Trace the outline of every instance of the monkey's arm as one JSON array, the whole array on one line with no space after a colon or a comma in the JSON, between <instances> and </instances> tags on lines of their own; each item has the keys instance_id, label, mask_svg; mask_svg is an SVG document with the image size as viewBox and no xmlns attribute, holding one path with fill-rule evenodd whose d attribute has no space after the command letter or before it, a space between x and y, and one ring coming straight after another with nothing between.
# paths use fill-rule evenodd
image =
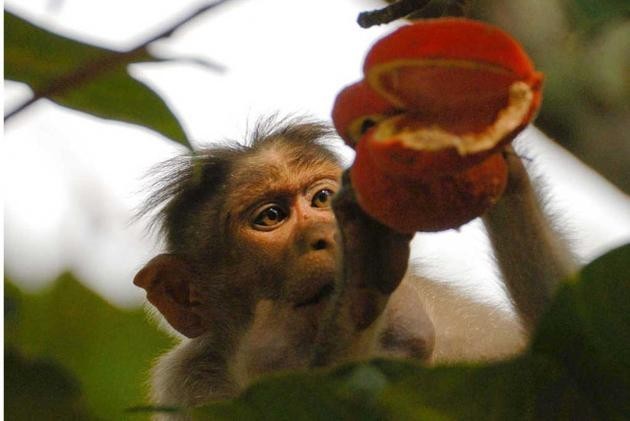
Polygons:
<instances>
[{"instance_id":1,"label":"monkey's arm","mask_svg":"<svg viewBox=\"0 0 630 421\"><path fill-rule=\"evenodd\" d=\"M523 164L511 147L505 154L509 169L509 181L505 192L499 203L482 218L488 233L498 265L511 298L527 332L532 331L560 281L575 271L577 266L565 242L554 229L546 214Z\"/></svg>"},{"instance_id":2,"label":"monkey's arm","mask_svg":"<svg viewBox=\"0 0 630 421\"><path fill-rule=\"evenodd\" d=\"M343 176L341 189L334 198L333 207L338 224L342 247L341 262L336 287L336 294L330 307L321 324L312 365L324 365L339 359L367 352L378 331L377 321L383 313L391 295L396 289L406 273L409 256L409 245L413 235L398 233L369 217L358 205L349 177L348 170Z\"/></svg>"}]
</instances>

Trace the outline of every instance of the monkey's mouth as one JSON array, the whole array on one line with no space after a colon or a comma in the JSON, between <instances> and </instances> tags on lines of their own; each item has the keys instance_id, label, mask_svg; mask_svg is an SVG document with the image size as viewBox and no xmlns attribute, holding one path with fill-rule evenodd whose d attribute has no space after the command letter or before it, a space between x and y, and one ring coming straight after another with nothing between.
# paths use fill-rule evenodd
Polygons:
<instances>
[{"instance_id":1,"label":"monkey's mouth","mask_svg":"<svg viewBox=\"0 0 630 421\"><path fill-rule=\"evenodd\" d=\"M311 297L303 301L299 302L294 305L295 308L301 308L315 305L321 302L332 294L334 290L334 285L331 283L329 283L324 285L321 289L319 289L317 293Z\"/></svg>"}]
</instances>

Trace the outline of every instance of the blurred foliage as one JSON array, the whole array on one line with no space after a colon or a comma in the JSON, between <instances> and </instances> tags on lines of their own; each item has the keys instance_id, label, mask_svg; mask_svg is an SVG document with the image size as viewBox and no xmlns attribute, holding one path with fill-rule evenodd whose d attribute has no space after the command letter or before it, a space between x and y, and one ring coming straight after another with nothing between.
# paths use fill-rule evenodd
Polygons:
<instances>
[{"instance_id":1,"label":"blurred foliage","mask_svg":"<svg viewBox=\"0 0 630 421\"><path fill-rule=\"evenodd\" d=\"M491 22L505 29L522 42L539 69L545 73L544 101L536 125L627 193L630 191L630 0L473 0L470 16Z\"/></svg>"},{"instance_id":2,"label":"blurred foliage","mask_svg":"<svg viewBox=\"0 0 630 421\"><path fill-rule=\"evenodd\" d=\"M5 414L9 420L44 420L48 419L65 420L85 420L90 418L85 407L78 380L59 364L51 360L39 359L27 360L16 349L10 347L5 349L4 361L5 373L4 383L5 387Z\"/></svg>"},{"instance_id":3,"label":"blurred foliage","mask_svg":"<svg viewBox=\"0 0 630 421\"><path fill-rule=\"evenodd\" d=\"M548 356L563 364L573 376L582 391L588 391L587 397L597 405L601 419L619 419L630 416L630 245L626 245L596 260L583 269L575 280L560 290L548 311L548 315L541 321L534 339L531 352Z\"/></svg>"},{"instance_id":4,"label":"blurred foliage","mask_svg":"<svg viewBox=\"0 0 630 421\"><path fill-rule=\"evenodd\" d=\"M148 87L129 75L128 66L133 63L160 61L145 49L122 52L113 51L80 42L49 32L5 11L4 16L4 60L5 79L26 83L30 86L36 96L47 98L60 105L104 118L113 119L144 126L189 147L187 137L178 121L160 96Z\"/></svg>"},{"instance_id":5,"label":"blurred foliage","mask_svg":"<svg viewBox=\"0 0 630 421\"><path fill-rule=\"evenodd\" d=\"M100 419L123 420L127 408L146 402L146 385L148 370L152 360L170 346L170 340L148 322L143 310L124 311L114 307L84 287L70 275L66 274L60 277L49 290L36 294L23 294L9 281L5 281L5 344L7 375L5 382L7 393L6 407L11 420L56 419L77 419L62 417L20 417L38 408L21 408L30 396L38 396L48 387L52 387L51 394L68 403L68 411L81 409L79 402L91 415ZM47 400L43 399L40 406L47 407ZM43 376L36 376L37 370L41 370ZM48 405L56 411L64 410Z\"/></svg>"},{"instance_id":6,"label":"blurred foliage","mask_svg":"<svg viewBox=\"0 0 630 421\"><path fill-rule=\"evenodd\" d=\"M454 420L499 420L580 419L580 415L595 414L588 400L582 401L574 381L559 365L543 357L525 356L515 360L488 366L461 365L448 367L426 368L410 362L377 360L344 366L330 373L290 374L269 378L255 385L234 401L215 404L195 411L201 419L232 420L236 419L259 420L269 419L269 413L277 420Z\"/></svg>"}]
</instances>

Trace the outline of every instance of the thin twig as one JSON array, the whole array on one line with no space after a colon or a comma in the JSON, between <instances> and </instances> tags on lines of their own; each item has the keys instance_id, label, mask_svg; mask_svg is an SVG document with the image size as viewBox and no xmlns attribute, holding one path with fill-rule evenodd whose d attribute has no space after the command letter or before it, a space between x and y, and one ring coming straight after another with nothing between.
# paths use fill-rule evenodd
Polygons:
<instances>
[{"instance_id":1,"label":"thin twig","mask_svg":"<svg viewBox=\"0 0 630 421\"><path fill-rule=\"evenodd\" d=\"M42 98L42 96L39 96L35 95L26 101L21 104L4 116L4 121L5 123L14 116L33 104L33 103Z\"/></svg>"},{"instance_id":2,"label":"thin twig","mask_svg":"<svg viewBox=\"0 0 630 421\"><path fill-rule=\"evenodd\" d=\"M210 4L200 7L174 23L164 30L149 38L127 51L121 52L112 52L104 56L97 60L89 62L68 73L51 80L45 88L34 92L33 97L18 106L4 117L5 124L10 119L42 98L60 95L73 88L88 81L92 80L104 73L118 66L130 63L135 58L139 58L144 55L148 55L147 48L148 45L158 40L170 37L173 33L186 24L200 15L230 0L218 0Z\"/></svg>"},{"instance_id":3,"label":"thin twig","mask_svg":"<svg viewBox=\"0 0 630 421\"><path fill-rule=\"evenodd\" d=\"M389 23L397 19L405 17L416 11L420 10L428 4L431 0L400 0L381 9L359 13L357 21L359 25L364 28L368 28L375 25Z\"/></svg>"},{"instance_id":4,"label":"thin twig","mask_svg":"<svg viewBox=\"0 0 630 421\"><path fill-rule=\"evenodd\" d=\"M149 44L160 39L167 38L171 36L175 31L200 15L230 0L218 0L213 3L208 4L197 9L173 24L168 28L159 33L140 44L137 48L144 48Z\"/></svg>"},{"instance_id":5,"label":"thin twig","mask_svg":"<svg viewBox=\"0 0 630 421\"><path fill-rule=\"evenodd\" d=\"M226 67L221 64L208 60L201 58L190 56L168 56L154 55L155 62L173 62L188 63L196 65L219 73L223 73L226 71Z\"/></svg>"}]
</instances>

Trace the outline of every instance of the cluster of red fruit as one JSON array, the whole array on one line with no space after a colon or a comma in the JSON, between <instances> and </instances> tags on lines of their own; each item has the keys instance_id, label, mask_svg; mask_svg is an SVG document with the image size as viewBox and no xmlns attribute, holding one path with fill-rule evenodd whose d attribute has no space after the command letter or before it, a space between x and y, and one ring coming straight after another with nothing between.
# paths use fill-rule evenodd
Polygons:
<instances>
[{"instance_id":1,"label":"cluster of red fruit","mask_svg":"<svg viewBox=\"0 0 630 421\"><path fill-rule=\"evenodd\" d=\"M364 65L364 79L345 88L338 94L332 113L334 124L341 137L356 150L356 158L351 171L351 178L359 203L368 214L400 232L435 231L458 227L485 212L499 199L507 183L507 166L502 153L505 147L532 120L540 105L542 78L519 43L500 29L477 21L458 18L442 18L420 21L400 28L377 42L368 53Z\"/></svg>"}]
</instances>

